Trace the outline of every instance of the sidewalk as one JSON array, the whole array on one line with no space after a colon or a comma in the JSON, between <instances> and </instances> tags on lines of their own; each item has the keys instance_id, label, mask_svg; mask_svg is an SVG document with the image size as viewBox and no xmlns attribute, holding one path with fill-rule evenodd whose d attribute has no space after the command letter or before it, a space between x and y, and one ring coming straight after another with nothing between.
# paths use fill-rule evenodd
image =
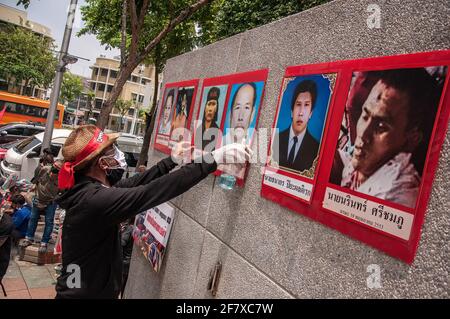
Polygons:
<instances>
[{"instance_id":1,"label":"sidewalk","mask_svg":"<svg viewBox=\"0 0 450 319\"><path fill-rule=\"evenodd\" d=\"M58 264L48 264L40 266L33 263L18 260L19 256L17 254L11 261L7 272L2 282L8 295L6 299L52 299L56 296L55 286L57 275L54 267ZM5 299L3 293L0 287L0 299Z\"/></svg>"},{"instance_id":2,"label":"sidewalk","mask_svg":"<svg viewBox=\"0 0 450 319\"><path fill-rule=\"evenodd\" d=\"M0 299L53 299L56 294L55 287L57 275L54 267L59 264L52 264L38 265L34 263L19 260L19 256L17 248L12 248L11 260L6 274L2 281L8 296L5 298L0 286ZM41 239L44 226L43 218L41 217L35 234L35 238L38 242ZM55 222L56 224L58 221L59 212L57 211ZM52 235L53 240L55 240L56 235L54 232ZM48 249L53 249L54 245L50 244Z\"/></svg>"}]
</instances>

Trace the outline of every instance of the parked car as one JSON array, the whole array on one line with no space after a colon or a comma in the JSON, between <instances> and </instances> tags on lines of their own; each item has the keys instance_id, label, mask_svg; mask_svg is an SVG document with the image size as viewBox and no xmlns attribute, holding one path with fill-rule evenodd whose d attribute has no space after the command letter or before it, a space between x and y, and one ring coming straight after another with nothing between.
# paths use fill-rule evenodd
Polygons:
<instances>
[{"instance_id":1,"label":"parked car","mask_svg":"<svg viewBox=\"0 0 450 319\"><path fill-rule=\"evenodd\" d=\"M34 170L38 165L44 133L43 132L19 142L10 148L6 153L5 159L0 164L0 175L5 178L12 174L16 174L19 179L24 179L31 180L34 174ZM128 165L126 176L132 176L135 171L140 152L143 143L142 138L125 134L120 136L116 142L119 148L125 153L125 157ZM61 149L71 131L67 129L54 129L52 136L51 146L51 150L55 158L62 158Z\"/></svg>"},{"instance_id":2,"label":"parked car","mask_svg":"<svg viewBox=\"0 0 450 319\"><path fill-rule=\"evenodd\" d=\"M0 145L2 144L9 143L15 141L22 140L28 137L44 131L45 127L36 123L31 122L27 123L23 122L13 122L1 125L0 126Z\"/></svg>"},{"instance_id":3,"label":"parked car","mask_svg":"<svg viewBox=\"0 0 450 319\"><path fill-rule=\"evenodd\" d=\"M125 177L129 177L134 175L141 150L143 143L143 138L141 137L125 133L122 133L120 137L118 138L116 143L121 151L124 152L126 161L128 166L127 172L125 173Z\"/></svg>"},{"instance_id":4,"label":"parked car","mask_svg":"<svg viewBox=\"0 0 450 319\"><path fill-rule=\"evenodd\" d=\"M21 141L14 141L12 142L11 142L0 145L0 161L4 159L8 150L12 147L20 142Z\"/></svg>"},{"instance_id":5,"label":"parked car","mask_svg":"<svg viewBox=\"0 0 450 319\"><path fill-rule=\"evenodd\" d=\"M0 164L0 175L6 178L12 174L18 175L18 179L24 179L31 180L34 174L34 170L38 166L40 153L44 135L44 132L43 132L27 138L21 141L16 145L10 148L7 152L4 160ZM66 129L54 129L52 136L51 145L50 147L52 152L55 157L62 158L61 149L71 131Z\"/></svg>"}]
</instances>

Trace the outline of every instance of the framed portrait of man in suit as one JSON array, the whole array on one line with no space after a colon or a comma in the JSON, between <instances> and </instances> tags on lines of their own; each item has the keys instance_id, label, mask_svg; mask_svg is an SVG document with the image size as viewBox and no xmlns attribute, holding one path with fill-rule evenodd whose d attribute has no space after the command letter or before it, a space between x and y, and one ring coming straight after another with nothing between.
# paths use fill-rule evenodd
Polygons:
<instances>
[{"instance_id":1,"label":"framed portrait of man in suit","mask_svg":"<svg viewBox=\"0 0 450 319\"><path fill-rule=\"evenodd\" d=\"M434 175L437 171L440 150L446 138L450 116L450 91L449 86L450 50L443 50L342 61L330 61L316 64L292 66L287 68L282 82L273 125L273 131L261 188L261 196L388 254L411 264L417 252L421 231L431 192ZM312 122L322 102L326 115L320 122ZM315 139L312 143L309 134Z\"/></svg>"},{"instance_id":2,"label":"framed portrait of man in suit","mask_svg":"<svg viewBox=\"0 0 450 319\"><path fill-rule=\"evenodd\" d=\"M316 169L318 165L322 138L336 77L335 73L316 74L285 76L282 84L276 116L274 123L268 161L266 168L266 175L277 175L272 177L283 180L289 177L289 183L276 182L278 190L308 202L311 197ZM276 186L269 182L273 179L266 179L266 186Z\"/></svg>"}]
</instances>

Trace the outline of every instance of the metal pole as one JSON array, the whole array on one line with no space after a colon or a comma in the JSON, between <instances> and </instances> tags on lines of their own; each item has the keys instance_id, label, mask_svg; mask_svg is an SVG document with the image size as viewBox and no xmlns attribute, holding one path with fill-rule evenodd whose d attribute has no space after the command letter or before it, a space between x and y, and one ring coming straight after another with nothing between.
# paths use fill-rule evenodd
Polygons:
<instances>
[{"instance_id":1,"label":"metal pole","mask_svg":"<svg viewBox=\"0 0 450 319\"><path fill-rule=\"evenodd\" d=\"M72 27L75 15L76 8L77 4L77 0L71 0L64 34L57 68L53 88L51 93L49 110L46 122L46 128L44 134L43 143L41 149L41 156L44 149L50 147L50 143L52 136L54 126L54 122L59 95L66 64L67 64L64 60L67 54L71 35L72 31Z\"/></svg>"}]
</instances>

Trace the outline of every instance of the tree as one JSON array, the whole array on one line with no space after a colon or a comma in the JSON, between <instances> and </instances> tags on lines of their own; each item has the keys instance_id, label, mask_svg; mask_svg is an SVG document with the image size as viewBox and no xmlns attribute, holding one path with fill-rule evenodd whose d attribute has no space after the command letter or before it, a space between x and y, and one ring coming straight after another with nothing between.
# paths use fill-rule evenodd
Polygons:
<instances>
[{"instance_id":1,"label":"tree","mask_svg":"<svg viewBox=\"0 0 450 319\"><path fill-rule=\"evenodd\" d=\"M330 0L231 0L221 0L208 8L213 19L205 19L199 21L202 32L202 43L209 44L219 40L274 21L282 18L330 1ZM205 13L203 16L208 17Z\"/></svg>"},{"instance_id":2,"label":"tree","mask_svg":"<svg viewBox=\"0 0 450 319\"><path fill-rule=\"evenodd\" d=\"M17 6L22 5L23 5L25 9L27 9L30 3L30 0L18 0L17 4L16 4Z\"/></svg>"},{"instance_id":3,"label":"tree","mask_svg":"<svg viewBox=\"0 0 450 319\"><path fill-rule=\"evenodd\" d=\"M136 61L151 63L155 65L154 95L150 110L147 114L147 123L144 141L138 164L142 164L146 162L151 135L155 124L156 107L159 84L158 76L163 70L167 59L191 50L197 46L211 43L220 39L272 21L322 3L328 0L309 0L305 1L291 0L232 0L198 1L186 8L194 0L151 1L115 0L87 0L87 6L82 7L82 13L85 26L79 34L89 33L94 34L101 43L108 46L121 49L121 67L119 76L108 101L104 105L101 112L102 123L98 123L101 128L106 124L111 107L107 104L115 101L120 93L121 88L132 71L137 66ZM228 16L238 24L235 26L226 20ZM247 20L248 15L253 17ZM209 6L205 4L212 2Z\"/></svg>"},{"instance_id":4,"label":"tree","mask_svg":"<svg viewBox=\"0 0 450 319\"><path fill-rule=\"evenodd\" d=\"M121 52L121 64L117 79L108 99L103 105L97 126L104 128L108 122L109 116L115 102L118 98L125 83L135 68L142 63L161 41L180 24L188 19L196 12L212 0L197 0L193 3L188 0L174 0L170 1L162 0L157 1L141 0L87 0L86 5L81 8L82 15L86 25L78 34L90 33L95 35L104 44L108 44L115 47L120 46Z\"/></svg>"},{"instance_id":5,"label":"tree","mask_svg":"<svg viewBox=\"0 0 450 319\"><path fill-rule=\"evenodd\" d=\"M120 120L118 124L118 131L122 130L121 129L121 125L123 120L123 118L128 112L132 105L132 102L128 100L129 101L126 101L121 99L117 99L115 103L115 107L118 111L120 115Z\"/></svg>"},{"instance_id":6,"label":"tree","mask_svg":"<svg viewBox=\"0 0 450 319\"><path fill-rule=\"evenodd\" d=\"M54 77L57 60L52 51L55 47L52 40L35 34L32 32L20 27L9 27L0 31L0 77L6 79L8 85L13 84L19 85L23 83L25 88L31 87L31 93L35 86L48 88Z\"/></svg>"},{"instance_id":7,"label":"tree","mask_svg":"<svg viewBox=\"0 0 450 319\"><path fill-rule=\"evenodd\" d=\"M64 72L63 81L61 88L59 99L59 103L65 104L71 102L76 99L82 94L83 90L83 84L81 78L68 72Z\"/></svg>"},{"instance_id":8,"label":"tree","mask_svg":"<svg viewBox=\"0 0 450 319\"><path fill-rule=\"evenodd\" d=\"M86 93L87 103L87 107L89 111L86 113L85 114L85 123L88 123L91 116L94 105L95 97L95 92L91 90L90 90Z\"/></svg>"},{"instance_id":9,"label":"tree","mask_svg":"<svg viewBox=\"0 0 450 319\"><path fill-rule=\"evenodd\" d=\"M129 14L130 10L129 1L116 0L112 1L88 1L88 6L82 7L82 13L86 24L79 34L90 33L95 34L101 43L108 46L121 49L121 65L125 65L130 56L132 49L133 31L130 25L132 19ZM144 137L144 141L139 160L139 165L147 162L147 156L150 140L154 125L159 85L159 75L163 70L167 59L191 50L200 44L196 29L196 24L204 9L210 7L205 5L208 1L198 4L204 6L201 12L197 12L195 16L173 27L171 32L167 32L141 62L155 65L155 70L153 99L150 109L147 113L148 118ZM139 33L138 46L140 51L145 50L147 43L151 43L161 35L161 27L170 25L186 11L186 8L193 0L174 0L172 1L154 1L150 4ZM181 13L174 19L177 12Z\"/></svg>"}]
</instances>

